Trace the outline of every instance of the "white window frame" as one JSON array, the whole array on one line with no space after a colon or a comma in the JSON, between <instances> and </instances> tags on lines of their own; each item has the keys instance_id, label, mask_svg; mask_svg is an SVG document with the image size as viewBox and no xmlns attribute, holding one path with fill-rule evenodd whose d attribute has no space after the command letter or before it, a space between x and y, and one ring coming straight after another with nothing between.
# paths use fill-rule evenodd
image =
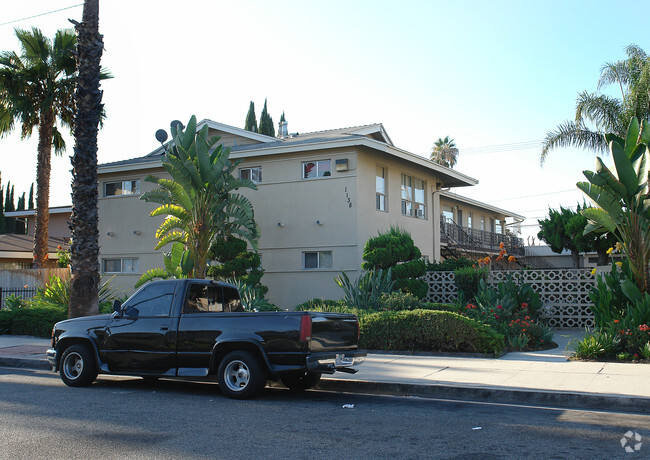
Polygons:
<instances>
[{"instance_id":1,"label":"white window frame","mask_svg":"<svg viewBox=\"0 0 650 460\"><path fill-rule=\"evenodd\" d=\"M108 257L106 258L102 258L102 273L109 274L139 274L139 258L122 257L124 258L116 257ZM120 271L106 271L106 262L111 261L117 261L120 260ZM131 265L135 268L131 271L124 271L125 265L125 261L131 261Z\"/></svg>"},{"instance_id":2,"label":"white window frame","mask_svg":"<svg viewBox=\"0 0 650 460\"><path fill-rule=\"evenodd\" d=\"M401 212L403 216L427 220L426 203L426 194L427 186L425 180L402 173L401 176ZM415 186L415 181L420 181L422 184L422 188L417 190L422 190L422 201L417 201L415 195L416 195Z\"/></svg>"},{"instance_id":3,"label":"white window frame","mask_svg":"<svg viewBox=\"0 0 650 460\"><path fill-rule=\"evenodd\" d=\"M320 159L322 160L317 160L303 161L301 168L302 180L315 180L327 178L332 177L332 159ZM306 177L305 166L310 163L314 163L316 170L316 177ZM329 164L329 168L324 170L321 175L321 163L323 164L327 162Z\"/></svg>"},{"instance_id":4,"label":"white window frame","mask_svg":"<svg viewBox=\"0 0 650 460\"><path fill-rule=\"evenodd\" d=\"M239 169L239 177L241 180L242 176L242 172L245 171L249 171L249 175L250 179L253 183L258 184L262 183L262 167L260 166L256 166L252 167L244 167ZM258 180L255 180L255 177L253 173L253 170L258 170L259 172L258 176Z\"/></svg>"},{"instance_id":5,"label":"white window frame","mask_svg":"<svg viewBox=\"0 0 650 460\"><path fill-rule=\"evenodd\" d=\"M388 212L388 195L387 191L388 187L387 180L387 168L383 166L377 165L376 168L376 211ZM383 180L383 191L379 190L377 179L380 178L379 173L380 168L383 175L381 177ZM383 209L381 206L383 198Z\"/></svg>"},{"instance_id":6,"label":"white window frame","mask_svg":"<svg viewBox=\"0 0 650 460\"><path fill-rule=\"evenodd\" d=\"M333 268L332 257L332 251L304 251L302 254L302 266L304 270L327 270ZM306 267L306 260L307 254L317 254L317 267ZM324 254L329 254L329 266L322 266L322 259Z\"/></svg>"},{"instance_id":7,"label":"white window frame","mask_svg":"<svg viewBox=\"0 0 650 460\"><path fill-rule=\"evenodd\" d=\"M120 197L133 196L141 195L140 179L128 179L126 180L107 181L103 183L103 197L108 198ZM123 193L119 194L107 195L107 186L110 184L120 184L120 188ZM133 191L133 183L137 184L136 185L136 189L137 190ZM125 192L128 188L131 191ZM125 186L129 183L129 187Z\"/></svg>"}]
</instances>

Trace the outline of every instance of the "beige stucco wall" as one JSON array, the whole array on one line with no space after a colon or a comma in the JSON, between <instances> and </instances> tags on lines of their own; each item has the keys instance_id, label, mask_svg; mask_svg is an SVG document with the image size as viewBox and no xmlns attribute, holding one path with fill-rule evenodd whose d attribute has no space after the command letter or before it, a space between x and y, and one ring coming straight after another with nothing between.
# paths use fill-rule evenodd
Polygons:
<instances>
[{"instance_id":1,"label":"beige stucco wall","mask_svg":"<svg viewBox=\"0 0 650 460\"><path fill-rule=\"evenodd\" d=\"M57 237L70 238L71 234L69 226L71 215L70 213L57 213L55 214L50 214L49 219L48 231L50 237ZM27 219L27 234L34 236L35 216L29 216Z\"/></svg>"}]
</instances>

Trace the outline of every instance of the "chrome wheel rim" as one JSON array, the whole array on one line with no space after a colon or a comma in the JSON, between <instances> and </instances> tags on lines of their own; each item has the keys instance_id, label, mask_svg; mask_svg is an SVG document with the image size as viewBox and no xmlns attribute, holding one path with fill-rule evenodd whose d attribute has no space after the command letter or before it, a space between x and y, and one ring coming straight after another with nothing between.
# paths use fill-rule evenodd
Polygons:
<instances>
[{"instance_id":1,"label":"chrome wheel rim","mask_svg":"<svg viewBox=\"0 0 650 460\"><path fill-rule=\"evenodd\" d=\"M63 370L65 375L68 379L73 380L77 379L81 374L83 370L84 364L83 358L80 354L76 352L72 352L66 356L66 358L63 364Z\"/></svg>"},{"instance_id":2,"label":"chrome wheel rim","mask_svg":"<svg viewBox=\"0 0 650 460\"><path fill-rule=\"evenodd\" d=\"M224 371L224 381L229 390L237 392L242 391L247 387L250 380L250 374L248 366L242 361L238 360L234 360L227 365Z\"/></svg>"}]
</instances>

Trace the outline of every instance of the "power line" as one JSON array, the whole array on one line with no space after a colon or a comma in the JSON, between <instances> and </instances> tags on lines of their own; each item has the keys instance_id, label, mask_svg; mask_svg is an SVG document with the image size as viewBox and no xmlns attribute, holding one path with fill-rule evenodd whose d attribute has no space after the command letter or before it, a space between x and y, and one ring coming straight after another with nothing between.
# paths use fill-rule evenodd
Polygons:
<instances>
[{"instance_id":1,"label":"power line","mask_svg":"<svg viewBox=\"0 0 650 460\"><path fill-rule=\"evenodd\" d=\"M81 6L83 6L83 3L79 4L78 4L51 11L31 16L18 19L10 21L4 23L0 23L0 26L8 25L14 23L47 15L74 8Z\"/></svg>"},{"instance_id":2,"label":"power line","mask_svg":"<svg viewBox=\"0 0 650 460\"><path fill-rule=\"evenodd\" d=\"M571 189L570 189L559 191L542 193L524 196L520 196L508 198L498 199L494 200L490 200L490 202L506 201L519 199L535 197L549 195L564 193L571 192L580 191L575 188Z\"/></svg>"}]
</instances>

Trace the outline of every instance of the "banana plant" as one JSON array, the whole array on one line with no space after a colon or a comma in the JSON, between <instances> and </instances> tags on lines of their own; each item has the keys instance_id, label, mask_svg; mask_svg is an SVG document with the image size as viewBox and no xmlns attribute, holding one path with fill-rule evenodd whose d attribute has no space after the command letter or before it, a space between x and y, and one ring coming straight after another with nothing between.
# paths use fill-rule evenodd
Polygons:
<instances>
[{"instance_id":1,"label":"banana plant","mask_svg":"<svg viewBox=\"0 0 650 460\"><path fill-rule=\"evenodd\" d=\"M173 242L171 251L163 254L164 268L157 268L151 269L144 273L135 285L136 289L146 282L156 279L164 279L175 278L177 279L188 278L192 271L193 265L193 261L189 253L185 248L183 244L179 242Z\"/></svg>"},{"instance_id":2,"label":"banana plant","mask_svg":"<svg viewBox=\"0 0 650 460\"><path fill-rule=\"evenodd\" d=\"M623 253L628 259L637 287L641 293L650 292L650 278L648 266L650 262L650 201L648 179L648 170L650 162L648 147L650 143L650 127L644 119L640 125L636 118L632 118L625 139L613 134L607 134L606 138L614 163L614 171L610 170L598 157L596 171L582 171L589 182L578 182L576 186L590 198L597 207L584 210L583 215L589 220L584 232L612 232L622 246Z\"/></svg>"},{"instance_id":3,"label":"banana plant","mask_svg":"<svg viewBox=\"0 0 650 460\"><path fill-rule=\"evenodd\" d=\"M158 242L155 249L159 249L169 244L180 243L193 262L190 275L197 278L205 278L207 269L209 248L217 237L224 238L235 235L249 242L256 249L259 231L254 219L252 204L246 197L234 192L240 188L258 189L253 182L235 177L234 173L240 161L229 160L230 149L218 143L219 136L209 138L207 124L197 131L196 117L192 116L185 131L180 124L171 124L172 146L163 154L162 165L172 179L148 176L144 180L157 184L158 188L144 193L140 199L149 202L154 202L160 205L149 214L153 216L167 216L156 232Z\"/></svg>"}]
</instances>

